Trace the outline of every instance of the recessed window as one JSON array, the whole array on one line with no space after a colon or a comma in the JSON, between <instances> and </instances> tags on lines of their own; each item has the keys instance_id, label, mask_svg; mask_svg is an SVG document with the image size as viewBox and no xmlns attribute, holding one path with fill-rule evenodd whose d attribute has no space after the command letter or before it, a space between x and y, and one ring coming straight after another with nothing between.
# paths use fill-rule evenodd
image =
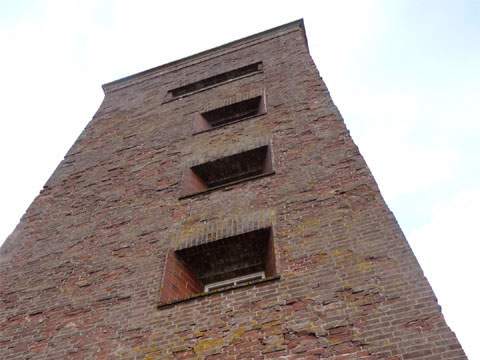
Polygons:
<instances>
[{"instance_id":1,"label":"recessed window","mask_svg":"<svg viewBox=\"0 0 480 360\"><path fill-rule=\"evenodd\" d=\"M263 95L238 102L199 114L195 118L193 126L195 133L201 132L210 129L221 127L228 124L254 117L265 113L266 109Z\"/></svg>"},{"instance_id":2,"label":"recessed window","mask_svg":"<svg viewBox=\"0 0 480 360\"><path fill-rule=\"evenodd\" d=\"M258 62L253 64L252 64L239 68L226 72L191 83L168 91L169 97L170 99L185 96L189 94L227 82L253 74L260 72L262 69L262 62Z\"/></svg>"},{"instance_id":3,"label":"recessed window","mask_svg":"<svg viewBox=\"0 0 480 360\"><path fill-rule=\"evenodd\" d=\"M170 254L165 269L164 283L162 287L161 303L169 303L193 297L197 295L221 291L247 285L266 280L276 276L275 258L271 228L265 228L187 248L175 251Z\"/></svg>"},{"instance_id":4,"label":"recessed window","mask_svg":"<svg viewBox=\"0 0 480 360\"><path fill-rule=\"evenodd\" d=\"M257 148L194 166L187 170L184 179L184 186L181 198L195 194L211 190L241 181L254 178L273 173L272 169L271 154L270 147L266 145Z\"/></svg>"}]
</instances>

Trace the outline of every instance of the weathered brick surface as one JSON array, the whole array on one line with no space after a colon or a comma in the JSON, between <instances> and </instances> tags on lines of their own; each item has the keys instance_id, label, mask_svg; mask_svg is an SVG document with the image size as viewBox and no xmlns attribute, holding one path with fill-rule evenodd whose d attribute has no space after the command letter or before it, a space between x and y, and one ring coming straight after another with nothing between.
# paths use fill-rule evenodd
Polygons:
<instances>
[{"instance_id":1,"label":"weathered brick surface","mask_svg":"<svg viewBox=\"0 0 480 360\"><path fill-rule=\"evenodd\" d=\"M369 170L347 130L309 54L301 23L293 23L105 86L106 95L102 105L1 249L0 359L272 359L462 359L466 358L453 332L447 327L434 295L392 214L388 209ZM167 253L185 243L241 232L238 227L254 228L272 224L279 280L233 290L158 309ZM275 174L179 201L185 167L201 159L220 157L256 143L259 138L271 142ZM192 136L192 121L200 111L231 102L233 98L266 92L267 115ZM167 90L258 61L263 61L263 72L205 90L179 100L165 102Z\"/></svg>"}]
</instances>

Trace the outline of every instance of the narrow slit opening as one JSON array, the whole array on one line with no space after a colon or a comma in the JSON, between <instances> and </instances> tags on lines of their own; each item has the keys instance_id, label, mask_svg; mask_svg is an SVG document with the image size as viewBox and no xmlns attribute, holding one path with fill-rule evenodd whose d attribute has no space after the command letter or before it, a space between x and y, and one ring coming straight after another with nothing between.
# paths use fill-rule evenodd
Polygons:
<instances>
[{"instance_id":1,"label":"narrow slit opening","mask_svg":"<svg viewBox=\"0 0 480 360\"><path fill-rule=\"evenodd\" d=\"M200 80L196 82L192 83L170 90L168 91L172 98L180 97L200 90L206 88L216 85L238 78L254 73L261 71L262 67L261 61L256 63L252 64L239 68L220 74Z\"/></svg>"}]
</instances>

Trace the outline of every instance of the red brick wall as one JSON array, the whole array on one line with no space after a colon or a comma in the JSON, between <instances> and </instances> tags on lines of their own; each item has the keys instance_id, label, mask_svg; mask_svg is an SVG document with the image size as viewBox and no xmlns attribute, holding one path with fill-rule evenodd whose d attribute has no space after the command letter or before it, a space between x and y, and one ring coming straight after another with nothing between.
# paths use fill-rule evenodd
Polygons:
<instances>
[{"instance_id":1,"label":"red brick wall","mask_svg":"<svg viewBox=\"0 0 480 360\"><path fill-rule=\"evenodd\" d=\"M190 168L186 168L184 172L182 181L183 185L183 189L180 195L184 196L192 194L206 190L207 186L203 180L193 172Z\"/></svg>"},{"instance_id":2,"label":"red brick wall","mask_svg":"<svg viewBox=\"0 0 480 360\"><path fill-rule=\"evenodd\" d=\"M203 292L203 286L192 271L187 268L175 254L174 251L170 251L167 255L165 268L163 273L162 286L160 294L160 303L166 303L182 299L188 298L197 293Z\"/></svg>"},{"instance_id":3,"label":"red brick wall","mask_svg":"<svg viewBox=\"0 0 480 360\"><path fill-rule=\"evenodd\" d=\"M447 327L434 294L391 212L387 207L368 168L353 141L308 52L302 28L298 22L107 85L104 102L0 250L0 359L251 359L281 358L286 359L462 359L466 358L453 332ZM272 225L278 280L212 295L158 310L163 283L167 255L175 248ZM180 199L184 169L206 159L231 154L256 142L271 143L274 175L244 182L190 198ZM239 94L247 94L265 92L268 112L263 116L192 136L192 120L210 104L224 104ZM163 102L169 89L262 60L264 71L175 101Z\"/></svg>"}]
</instances>

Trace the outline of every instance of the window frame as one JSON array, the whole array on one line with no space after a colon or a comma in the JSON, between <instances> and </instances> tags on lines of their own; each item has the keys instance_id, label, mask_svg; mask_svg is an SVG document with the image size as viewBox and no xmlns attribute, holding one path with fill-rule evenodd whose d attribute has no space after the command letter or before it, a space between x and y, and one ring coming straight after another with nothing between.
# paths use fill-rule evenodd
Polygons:
<instances>
[{"instance_id":1,"label":"window frame","mask_svg":"<svg viewBox=\"0 0 480 360\"><path fill-rule=\"evenodd\" d=\"M260 280L264 280L266 277L265 271L261 271L245 275L231 278L221 281L210 283L204 285L204 292L206 293L214 291L227 290L230 288L236 287L252 282Z\"/></svg>"}]
</instances>

